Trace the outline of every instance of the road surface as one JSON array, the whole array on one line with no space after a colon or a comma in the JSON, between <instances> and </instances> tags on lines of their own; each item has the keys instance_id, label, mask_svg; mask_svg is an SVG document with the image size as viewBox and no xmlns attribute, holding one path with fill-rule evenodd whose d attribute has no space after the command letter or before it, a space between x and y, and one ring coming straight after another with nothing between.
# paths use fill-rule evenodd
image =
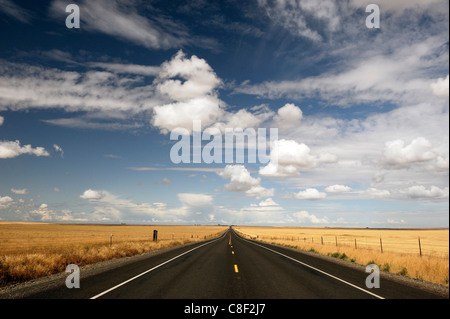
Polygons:
<instances>
[{"instance_id":1,"label":"road surface","mask_svg":"<svg viewBox=\"0 0 450 319\"><path fill-rule=\"evenodd\" d=\"M437 298L442 296L385 278L380 278L380 288L367 288L365 282L369 274L355 268L346 266L326 259L285 248L244 239L230 229L219 238L182 247L88 277L80 280L80 288L68 289L63 281L59 287L31 295L26 298L63 299L186 299L232 299L236 300L253 299L346 299Z\"/></svg>"}]
</instances>

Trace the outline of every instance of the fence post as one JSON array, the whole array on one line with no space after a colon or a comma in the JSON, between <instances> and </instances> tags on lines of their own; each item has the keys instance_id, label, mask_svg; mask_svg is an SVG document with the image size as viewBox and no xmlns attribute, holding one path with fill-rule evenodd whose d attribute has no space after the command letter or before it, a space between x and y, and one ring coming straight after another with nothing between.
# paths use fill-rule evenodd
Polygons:
<instances>
[{"instance_id":1,"label":"fence post","mask_svg":"<svg viewBox=\"0 0 450 319\"><path fill-rule=\"evenodd\" d=\"M336 246L337 248L338 245L337 240L337 236L335 236Z\"/></svg>"},{"instance_id":2,"label":"fence post","mask_svg":"<svg viewBox=\"0 0 450 319\"><path fill-rule=\"evenodd\" d=\"M112 245L112 239L113 235L111 232L110 237L110 248Z\"/></svg>"},{"instance_id":3,"label":"fence post","mask_svg":"<svg viewBox=\"0 0 450 319\"><path fill-rule=\"evenodd\" d=\"M420 237L419 235L418 240L419 244L419 248L420 256L422 256L421 244Z\"/></svg>"},{"instance_id":4,"label":"fence post","mask_svg":"<svg viewBox=\"0 0 450 319\"><path fill-rule=\"evenodd\" d=\"M357 249L357 245L356 238L354 239L355 243L355 249Z\"/></svg>"},{"instance_id":5,"label":"fence post","mask_svg":"<svg viewBox=\"0 0 450 319\"><path fill-rule=\"evenodd\" d=\"M157 236L158 232L159 231L155 230L153 232L153 241L157 241Z\"/></svg>"},{"instance_id":6,"label":"fence post","mask_svg":"<svg viewBox=\"0 0 450 319\"><path fill-rule=\"evenodd\" d=\"M323 246L323 237L321 235L321 243Z\"/></svg>"},{"instance_id":7,"label":"fence post","mask_svg":"<svg viewBox=\"0 0 450 319\"><path fill-rule=\"evenodd\" d=\"M383 253L382 239L380 236L380 243L381 253Z\"/></svg>"}]
</instances>

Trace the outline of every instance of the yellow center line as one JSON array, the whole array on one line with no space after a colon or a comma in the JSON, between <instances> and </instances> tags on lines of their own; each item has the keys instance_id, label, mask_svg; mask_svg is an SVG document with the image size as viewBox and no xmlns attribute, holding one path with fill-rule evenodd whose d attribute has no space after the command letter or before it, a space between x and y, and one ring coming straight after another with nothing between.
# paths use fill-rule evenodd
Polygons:
<instances>
[{"instance_id":1,"label":"yellow center line","mask_svg":"<svg viewBox=\"0 0 450 319\"><path fill-rule=\"evenodd\" d=\"M235 263L234 268L236 273L240 272L238 271L238 267Z\"/></svg>"}]
</instances>

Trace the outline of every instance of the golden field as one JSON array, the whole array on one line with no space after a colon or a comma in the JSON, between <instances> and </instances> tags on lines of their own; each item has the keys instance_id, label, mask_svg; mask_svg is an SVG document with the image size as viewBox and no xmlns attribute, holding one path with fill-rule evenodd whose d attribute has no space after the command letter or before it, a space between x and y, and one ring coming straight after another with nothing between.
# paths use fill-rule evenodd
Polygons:
<instances>
[{"instance_id":1,"label":"golden field","mask_svg":"<svg viewBox=\"0 0 450 319\"><path fill-rule=\"evenodd\" d=\"M75 264L81 266L107 260L140 254L147 252L215 237L227 230L227 226L197 226L141 225L57 224L6 222L0 222L0 286L30 280L65 271L65 267L69 264ZM153 230L158 230L158 242L153 242Z\"/></svg>"},{"instance_id":2,"label":"golden field","mask_svg":"<svg viewBox=\"0 0 450 319\"><path fill-rule=\"evenodd\" d=\"M238 232L246 237L267 242L314 252L324 255L328 255L364 265L375 263L382 270L446 286L449 284L449 229L357 229L323 228L277 227L240 227L232 227ZM421 248L422 256L420 256L419 239Z\"/></svg>"}]
</instances>

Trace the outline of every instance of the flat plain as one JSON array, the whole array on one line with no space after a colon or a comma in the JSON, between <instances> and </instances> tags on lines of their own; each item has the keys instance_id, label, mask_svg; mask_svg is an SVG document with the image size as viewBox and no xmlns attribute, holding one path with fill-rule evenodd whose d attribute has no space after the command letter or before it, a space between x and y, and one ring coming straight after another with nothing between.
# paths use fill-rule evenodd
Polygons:
<instances>
[{"instance_id":1,"label":"flat plain","mask_svg":"<svg viewBox=\"0 0 450 319\"><path fill-rule=\"evenodd\" d=\"M19 222L0 222L0 286L26 281L64 271L66 266L73 263L81 266L111 259L136 255L151 251L212 238L226 231L229 227L223 226L161 225L116 225L82 224L27 223ZM157 241L153 241L154 229L158 232Z\"/></svg>"},{"instance_id":2,"label":"flat plain","mask_svg":"<svg viewBox=\"0 0 450 319\"><path fill-rule=\"evenodd\" d=\"M449 229L372 229L350 228L314 228L292 227L256 227L240 226L233 229L248 238L304 250L334 257L364 265L371 264L376 264L384 271L434 283L448 287L449 283Z\"/></svg>"}]
</instances>

